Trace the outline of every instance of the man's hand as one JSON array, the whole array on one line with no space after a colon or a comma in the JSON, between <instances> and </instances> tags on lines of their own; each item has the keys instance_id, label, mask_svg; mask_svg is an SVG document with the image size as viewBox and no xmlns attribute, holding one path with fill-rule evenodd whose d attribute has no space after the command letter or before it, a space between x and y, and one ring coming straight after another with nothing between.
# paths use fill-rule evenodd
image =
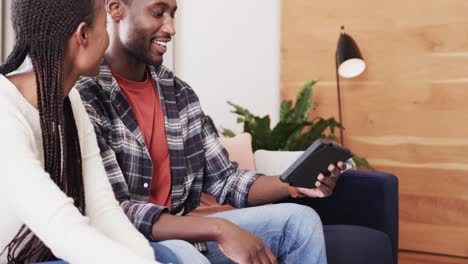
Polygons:
<instances>
[{"instance_id":1,"label":"man's hand","mask_svg":"<svg viewBox=\"0 0 468 264\"><path fill-rule=\"evenodd\" d=\"M268 247L264 244L262 240L253 234L244 230L232 223L226 220L222 225L220 235L217 240L220 250L229 258L236 263L245 264L276 264L277 262L276 258Z\"/></svg>"},{"instance_id":2,"label":"man's hand","mask_svg":"<svg viewBox=\"0 0 468 264\"><path fill-rule=\"evenodd\" d=\"M334 164L330 164L328 168L330 172L330 176L326 176L322 174L318 175L318 180L315 184L316 188L310 188L312 189L304 188L297 187L298 192L312 198L317 197L321 198L330 196L332 194L340 175L342 171L346 169L346 163L339 161L336 167Z\"/></svg>"},{"instance_id":3,"label":"man's hand","mask_svg":"<svg viewBox=\"0 0 468 264\"><path fill-rule=\"evenodd\" d=\"M153 226L153 240L160 241L171 239L182 239L190 242L213 241L217 242L222 252L229 258L236 263L263 264L277 264L276 258L267 246L263 242L260 238L249 232L248 232L225 219L214 217L173 216L168 213L163 213L158 220Z\"/></svg>"}]
</instances>

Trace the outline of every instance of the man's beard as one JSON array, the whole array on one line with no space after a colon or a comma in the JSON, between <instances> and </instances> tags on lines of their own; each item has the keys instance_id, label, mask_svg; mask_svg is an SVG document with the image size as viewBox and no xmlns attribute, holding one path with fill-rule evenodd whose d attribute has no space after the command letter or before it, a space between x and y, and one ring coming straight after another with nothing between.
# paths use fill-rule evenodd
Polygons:
<instances>
[{"instance_id":1,"label":"man's beard","mask_svg":"<svg viewBox=\"0 0 468 264\"><path fill-rule=\"evenodd\" d=\"M144 37L144 35L138 32L135 32L135 33L131 39L125 44L124 45L125 48L127 53L140 62L145 64L146 65L151 65L157 68L157 67L161 66L163 61L162 58L158 60L152 60L150 56L147 55L151 53L150 52L152 43L150 41L150 45L149 47L142 44L147 42Z\"/></svg>"}]
</instances>

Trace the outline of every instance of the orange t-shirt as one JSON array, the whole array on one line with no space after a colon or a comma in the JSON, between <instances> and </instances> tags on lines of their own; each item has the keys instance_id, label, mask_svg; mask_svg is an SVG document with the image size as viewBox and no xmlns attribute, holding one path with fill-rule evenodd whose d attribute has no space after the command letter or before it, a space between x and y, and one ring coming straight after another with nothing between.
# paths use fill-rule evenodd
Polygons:
<instances>
[{"instance_id":1,"label":"orange t-shirt","mask_svg":"<svg viewBox=\"0 0 468 264\"><path fill-rule=\"evenodd\" d=\"M167 140L165 131L164 120L164 115L162 110L161 101L154 81L148 72L146 81L140 82L135 82L127 79L113 72L113 75L125 95L136 118L153 162L153 170L149 202L157 205L170 207L171 203L171 180L170 163Z\"/></svg>"}]
</instances>

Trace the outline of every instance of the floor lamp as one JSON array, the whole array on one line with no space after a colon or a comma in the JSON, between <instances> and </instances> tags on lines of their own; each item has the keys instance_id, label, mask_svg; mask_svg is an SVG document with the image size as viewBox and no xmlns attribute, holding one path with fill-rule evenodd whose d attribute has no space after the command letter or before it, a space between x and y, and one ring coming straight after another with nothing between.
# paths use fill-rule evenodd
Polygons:
<instances>
[{"instance_id":1,"label":"floor lamp","mask_svg":"<svg viewBox=\"0 0 468 264\"><path fill-rule=\"evenodd\" d=\"M336 60L336 75L337 85L338 103L339 117L339 121L343 126L342 115L341 101L340 84L340 76L344 78L352 78L357 76L363 73L366 67L366 64L356 43L350 35L346 34L344 30L344 26L342 26L340 36L338 42L335 56ZM340 128L340 143L344 146L343 130L344 129Z\"/></svg>"}]
</instances>

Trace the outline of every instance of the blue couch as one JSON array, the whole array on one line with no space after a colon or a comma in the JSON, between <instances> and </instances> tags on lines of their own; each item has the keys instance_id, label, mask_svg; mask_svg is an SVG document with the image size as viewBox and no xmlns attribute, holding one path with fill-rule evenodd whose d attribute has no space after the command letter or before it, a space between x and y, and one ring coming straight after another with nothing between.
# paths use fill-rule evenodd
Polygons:
<instances>
[{"instance_id":1,"label":"blue couch","mask_svg":"<svg viewBox=\"0 0 468 264\"><path fill-rule=\"evenodd\" d=\"M289 199L285 201L303 204L314 208L320 216L324 225L328 264L397 264L398 260L398 181L396 176L387 173L377 172L348 171L342 174L332 196L328 198L318 199ZM49 264L60 264L64 262L52 262Z\"/></svg>"},{"instance_id":2,"label":"blue couch","mask_svg":"<svg viewBox=\"0 0 468 264\"><path fill-rule=\"evenodd\" d=\"M349 171L342 174L332 196L324 199L307 199L289 200L285 202L294 202L309 206L315 209L320 216L324 225L324 230L329 264L370 264L374 263L385 264L397 264L398 260L398 180L396 176L380 172Z\"/></svg>"}]
</instances>

